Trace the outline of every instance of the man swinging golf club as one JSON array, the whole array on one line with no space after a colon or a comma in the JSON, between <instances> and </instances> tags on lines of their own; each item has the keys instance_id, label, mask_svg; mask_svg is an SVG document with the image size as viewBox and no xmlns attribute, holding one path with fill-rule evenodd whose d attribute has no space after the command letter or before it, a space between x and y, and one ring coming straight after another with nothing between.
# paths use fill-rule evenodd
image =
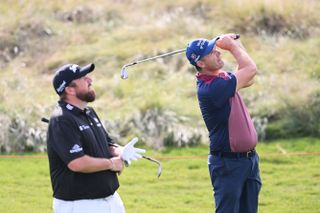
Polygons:
<instances>
[{"instance_id":1,"label":"man swinging golf club","mask_svg":"<svg viewBox=\"0 0 320 213\"><path fill-rule=\"evenodd\" d=\"M216 212L221 213L256 213L258 209L258 196L261 186L258 162L258 158L255 148L257 141L257 135L252 121L245 105L239 93L240 89L251 86L257 69L256 65L244 48L239 38L236 34L226 34L211 40L203 39L195 39L188 44L186 51L186 55L189 61L197 70L197 95L202 115L209 132L210 144L210 152L208 160L209 171L213 188L216 208ZM230 52L237 62L238 66L234 73L227 72L222 69L224 64L221 58L221 54L216 47Z\"/></svg>"},{"instance_id":2,"label":"man swinging golf club","mask_svg":"<svg viewBox=\"0 0 320 213\"><path fill-rule=\"evenodd\" d=\"M122 148L113 143L104 128L99 118L93 108L87 106L87 103L95 101L95 92L92 86L92 79L86 75L93 71L95 66L91 64L81 67L75 64L68 64L58 69L54 76L53 83L54 88L60 99L56 108L50 118L47 135L47 147L50 170L51 181L53 190L53 207L55 213L124 213L125 209L122 200L116 191L119 187L117 175L123 171L124 167L124 161L130 164L132 160L136 160L142 157L141 155L145 150L133 147L138 140L136 138Z\"/></svg>"}]
</instances>

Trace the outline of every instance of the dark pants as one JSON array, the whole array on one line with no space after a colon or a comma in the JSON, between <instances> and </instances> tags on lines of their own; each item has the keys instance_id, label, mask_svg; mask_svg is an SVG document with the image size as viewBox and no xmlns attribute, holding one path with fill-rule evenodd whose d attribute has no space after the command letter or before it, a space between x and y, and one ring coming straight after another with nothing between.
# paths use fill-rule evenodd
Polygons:
<instances>
[{"instance_id":1,"label":"dark pants","mask_svg":"<svg viewBox=\"0 0 320 213\"><path fill-rule=\"evenodd\" d=\"M258 195L261 188L261 182L258 163L259 159L258 154L247 158L226 158L217 156L209 155L208 160L209 171L214 192L215 204L217 213L254 213L258 212Z\"/></svg>"}]
</instances>

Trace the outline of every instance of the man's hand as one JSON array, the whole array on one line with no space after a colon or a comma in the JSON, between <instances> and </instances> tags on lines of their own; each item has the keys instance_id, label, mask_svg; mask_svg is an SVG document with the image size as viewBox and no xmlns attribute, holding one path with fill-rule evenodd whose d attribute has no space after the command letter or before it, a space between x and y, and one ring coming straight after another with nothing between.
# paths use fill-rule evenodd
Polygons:
<instances>
[{"instance_id":1,"label":"man's hand","mask_svg":"<svg viewBox=\"0 0 320 213\"><path fill-rule=\"evenodd\" d=\"M220 36L216 43L217 47L218 47L224 50L232 51L232 49L237 47L242 47L241 43L237 34L225 34Z\"/></svg>"},{"instance_id":2,"label":"man's hand","mask_svg":"<svg viewBox=\"0 0 320 213\"><path fill-rule=\"evenodd\" d=\"M254 81L253 79L257 72L257 68L255 63L251 57L249 55L243 46L239 38L238 40L236 34L226 34L220 36L216 43L217 47L228 51L233 55L237 62L238 66L235 72L236 80L237 78L236 91L237 91L242 88L244 88L252 85Z\"/></svg>"},{"instance_id":3,"label":"man's hand","mask_svg":"<svg viewBox=\"0 0 320 213\"><path fill-rule=\"evenodd\" d=\"M109 148L110 152L113 157L117 157L121 155L122 151L122 148L124 147L122 147L117 144L109 144Z\"/></svg>"},{"instance_id":4,"label":"man's hand","mask_svg":"<svg viewBox=\"0 0 320 213\"><path fill-rule=\"evenodd\" d=\"M122 159L119 157L114 157L109 159L111 163L111 169L109 170L117 172L120 175L124 168L124 164Z\"/></svg>"},{"instance_id":5,"label":"man's hand","mask_svg":"<svg viewBox=\"0 0 320 213\"><path fill-rule=\"evenodd\" d=\"M134 146L138 141L139 139L136 137L135 136L129 143L124 146L122 152L121 156L122 160L129 164L130 165L132 160L139 160L137 159L142 158L142 153L145 153L145 150L143 149L135 148Z\"/></svg>"}]
</instances>

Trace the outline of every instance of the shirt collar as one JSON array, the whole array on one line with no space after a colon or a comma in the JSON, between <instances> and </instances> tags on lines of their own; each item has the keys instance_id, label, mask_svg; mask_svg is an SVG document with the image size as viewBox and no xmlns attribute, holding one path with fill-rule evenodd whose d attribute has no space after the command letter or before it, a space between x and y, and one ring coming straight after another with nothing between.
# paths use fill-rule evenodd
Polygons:
<instances>
[{"instance_id":1,"label":"shirt collar","mask_svg":"<svg viewBox=\"0 0 320 213\"><path fill-rule=\"evenodd\" d=\"M71 104L61 100L59 101L58 102L59 106L73 113L74 114L85 114L87 109L87 108L83 110Z\"/></svg>"},{"instance_id":2,"label":"shirt collar","mask_svg":"<svg viewBox=\"0 0 320 213\"><path fill-rule=\"evenodd\" d=\"M196 77L197 79L205 82L206 83L211 83L214 79L218 78L222 78L226 80L228 79L228 74L225 72L220 72L219 74L215 75L201 74L203 73L197 72Z\"/></svg>"}]
</instances>

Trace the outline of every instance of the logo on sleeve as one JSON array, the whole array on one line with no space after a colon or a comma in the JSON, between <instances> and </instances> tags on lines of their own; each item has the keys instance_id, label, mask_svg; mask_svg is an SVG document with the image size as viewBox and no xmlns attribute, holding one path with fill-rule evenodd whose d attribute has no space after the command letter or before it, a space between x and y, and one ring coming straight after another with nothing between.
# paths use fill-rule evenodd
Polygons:
<instances>
[{"instance_id":1,"label":"logo on sleeve","mask_svg":"<svg viewBox=\"0 0 320 213\"><path fill-rule=\"evenodd\" d=\"M80 145L76 144L68 151L72 154L73 153L77 153L82 151L83 149Z\"/></svg>"}]
</instances>

